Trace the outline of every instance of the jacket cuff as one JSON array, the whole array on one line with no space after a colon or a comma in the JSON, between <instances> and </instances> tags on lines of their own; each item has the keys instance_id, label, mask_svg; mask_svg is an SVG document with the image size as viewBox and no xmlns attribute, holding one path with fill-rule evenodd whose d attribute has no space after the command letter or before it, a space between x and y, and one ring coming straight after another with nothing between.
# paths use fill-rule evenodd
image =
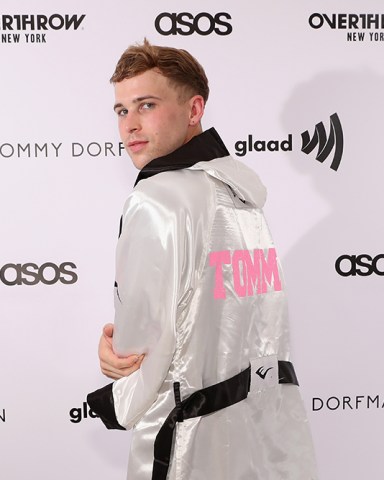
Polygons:
<instances>
[{"instance_id":1,"label":"jacket cuff","mask_svg":"<svg viewBox=\"0 0 384 480\"><path fill-rule=\"evenodd\" d=\"M113 382L87 395L87 402L90 407L100 418L105 425L107 429L112 429L127 430L119 424L117 420L116 415L114 404L113 389Z\"/></svg>"}]
</instances>

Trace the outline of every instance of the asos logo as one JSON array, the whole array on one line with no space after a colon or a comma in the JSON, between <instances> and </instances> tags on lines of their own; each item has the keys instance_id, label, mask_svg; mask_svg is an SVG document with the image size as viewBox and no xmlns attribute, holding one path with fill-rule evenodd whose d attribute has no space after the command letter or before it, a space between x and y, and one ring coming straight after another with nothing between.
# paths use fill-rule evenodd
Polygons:
<instances>
[{"instance_id":1,"label":"asos logo","mask_svg":"<svg viewBox=\"0 0 384 480\"><path fill-rule=\"evenodd\" d=\"M214 16L206 12L201 12L195 16L188 12L176 13L171 13L163 12L156 17L155 22L155 27L158 33L162 35L174 35L178 34L186 36L195 33L195 32L200 35L209 35L214 32L218 35L224 36L230 34L232 31L232 25L224 20L231 20L231 17L228 13L222 12L215 14Z\"/></svg>"},{"instance_id":2,"label":"asos logo","mask_svg":"<svg viewBox=\"0 0 384 480\"><path fill-rule=\"evenodd\" d=\"M345 277L350 276L368 276L374 273L380 276L384 276L384 265L382 265L380 270L378 264L379 260L384 260L384 254L380 254L374 257L367 254L362 254L360 255L343 255L338 258L335 263L335 268L338 274Z\"/></svg>"},{"instance_id":3,"label":"asos logo","mask_svg":"<svg viewBox=\"0 0 384 480\"><path fill-rule=\"evenodd\" d=\"M58 266L55 264L50 262L46 262L39 267L37 264L33 263L18 264L10 263L4 265L0 270L0 281L8 286L21 285L35 285L40 282L46 285L51 285L60 282L64 284L72 284L76 282L78 278L77 274L72 270L77 268L73 262L63 262Z\"/></svg>"}]
</instances>

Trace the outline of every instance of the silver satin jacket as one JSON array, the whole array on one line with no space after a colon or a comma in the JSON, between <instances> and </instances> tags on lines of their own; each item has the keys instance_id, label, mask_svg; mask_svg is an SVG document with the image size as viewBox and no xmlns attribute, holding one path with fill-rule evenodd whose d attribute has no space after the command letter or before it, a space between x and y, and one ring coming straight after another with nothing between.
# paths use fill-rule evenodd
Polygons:
<instances>
[{"instance_id":1,"label":"silver satin jacket","mask_svg":"<svg viewBox=\"0 0 384 480\"><path fill-rule=\"evenodd\" d=\"M114 350L119 355L146 353L145 359L138 371L98 391L100 400L97 406L90 396L89 403L109 428L133 429L127 479L132 480L151 480L152 476L155 438L170 412L175 408L174 382L179 382L181 400L189 397L192 393L230 378L252 365L251 390L246 399L210 414L179 421L173 434L172 451L167 480L317 480L313 449L307 418L297 385L279 383L278 360L289 361L289 346L286 299L281 271L275 247L262 211L266 195L265 188L252 170L231 157L215 130L211 128L171 154L151 162L141 171L136 185L125 206L117 249L116 269Z\"/></svg>"}]
</instances>

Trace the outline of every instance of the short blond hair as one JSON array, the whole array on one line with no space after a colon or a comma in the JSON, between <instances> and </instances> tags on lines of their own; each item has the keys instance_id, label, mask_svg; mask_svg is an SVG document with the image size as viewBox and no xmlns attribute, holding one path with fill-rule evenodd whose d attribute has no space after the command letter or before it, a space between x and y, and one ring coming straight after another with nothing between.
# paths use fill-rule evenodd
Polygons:
<instances>
[{"instance_id":1,"label":"short blond hair","mask_svg":"<svg viewBox=\"0 0 384 480\"><path fill-rule=\"evenodd\" d=\"M155 69L168 79L171 85L180 88L183 97L191 98L194 95L201 95L206 103L208 99L209 93L208 79L203 68L197 60L186 50L169 47L151 45L145 38L143 44L132 45L126 49L120 58L117 64L111 80L112 83L118 83L125 79L133 77L143 73L148 70Z\"/></svg>"}]
</instances>

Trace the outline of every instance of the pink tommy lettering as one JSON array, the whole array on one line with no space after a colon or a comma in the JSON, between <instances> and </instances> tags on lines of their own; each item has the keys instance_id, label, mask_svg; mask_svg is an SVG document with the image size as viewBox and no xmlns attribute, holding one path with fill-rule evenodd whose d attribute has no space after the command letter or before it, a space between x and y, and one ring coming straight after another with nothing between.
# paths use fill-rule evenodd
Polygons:
<instances>
[{"instance_id":1,"label":"pink tommy lettering","mask_svg":"<svg viewBox=\"0 0 384 480\"><path fill-rule=\"evenodd\" d=\"M214 299L226 299L226 294L223 277L223 264L232 265L233 286L236 293L239 297L252 296L256 293L263 294L267 292L269 284L276 292L282 289L279 273L275 248L271 248L266 251L266 256L263 249L254 249L253 252L248 250L235 250L231 256L230 250L219 251L210 253L210 266L216 267L215 276Z\"/></svg>"},{"instance_id":2,"label":"pink tommy lettering","mask_svg":"<svg viewBox=\"0 0 384 480\"><path fill-rule=\"evenodd\" d=\"M211 252L210 255L210 266L216 266L215 277L214 299L226 298L226 295L223 282L223 277L222 264L231 264L230 250L225 251Z\"/></svg>"}]
</instances>

